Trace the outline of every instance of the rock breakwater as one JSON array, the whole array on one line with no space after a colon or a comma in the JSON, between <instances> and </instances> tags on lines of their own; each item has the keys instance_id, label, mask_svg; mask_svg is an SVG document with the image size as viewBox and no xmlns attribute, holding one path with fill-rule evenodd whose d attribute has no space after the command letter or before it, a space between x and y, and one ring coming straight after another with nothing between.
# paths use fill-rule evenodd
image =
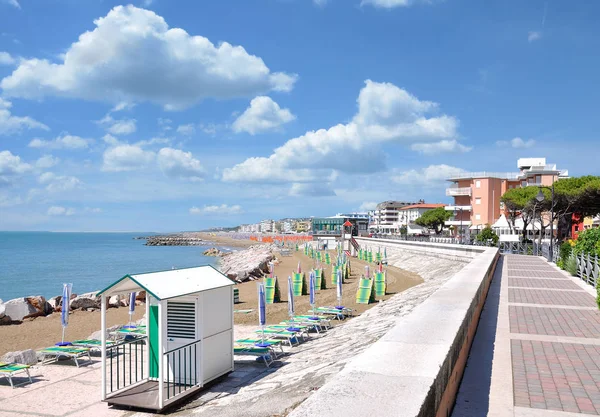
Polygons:
<instances>
[{"instance_id":1,"label":"rock breakwater","mask_svg":"<svg viewBox=\"0 0 600 417\"><path fill-rule=\"evenodd\" d=\"M146 239L145 246L199 246L206 245L210 243L204 240L196 233L189 232L191 233L181 233L177 234L165 235L150 236L140 239Z\"/></svg>"},{"instance_id":2,"label":"rock breakwater","mask_svg":"<svg viewBox=\"0 0 600 417\"><path fill-rule=\"evenodd\" d=\"M250 280L259 279L269 272L268 263L276 258L272 253L274 245L266 245L262 244L251 246L244 250L223 254L220 259L219 267L220 271L231 279L237 282L244 282Z\"/></svg>"}]
</instances>

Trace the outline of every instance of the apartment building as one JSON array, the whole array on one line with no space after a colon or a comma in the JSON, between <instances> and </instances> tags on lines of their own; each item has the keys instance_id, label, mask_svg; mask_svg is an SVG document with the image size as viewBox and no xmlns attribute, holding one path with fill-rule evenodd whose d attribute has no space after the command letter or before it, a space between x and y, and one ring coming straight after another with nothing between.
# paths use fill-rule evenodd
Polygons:
<instances>
[{"instance_id":1,"label":"apartment building","mask_svg":"<svg viewBox=\"0 0 600 417\"><path fill-rule=\"evenodd\" d=\"M502 173L494 172L483 172L461 173L447 179L453 184L446 191L446 195L454 198L453 205L446 206L446 210L453 211L454 215L445 225L454 226L456 230L461 229L460 234L467 234L469 230L480 230L488 224L492 225L501 216L503 208L500 201L501 196L509 189L531 186L549 186L558 179L568 177L568 170L559 170L555 164L547 164L546 158L520 158L517 162L519 171Z\"/></svg>"},{"instance_id":2,"label":"apartment building","mask_svg":"<svg viewBox=\"0 0 600 417\"><path fill-rule=\"evenodd\" d=\"M260 222L260 232L263 233L270 233L274 231L274 221L272 220L264 220Z\"/></svg>"},{"instance_id":3,"label":"apartment building","mask_svg":"<svg viewBox=\"0 0 600 417\"><path fill-rule=\"evenodd\" d=\"M445 204L436 204L420 203L402 207L399 211L398 216L398 226L407 226L413 223L426 212L440 207L445 207Z\"/></svg>"},{"instance_id":4,"label":"apartment building","mask_svg":"<svg viewBox=\"0 0 600 417\"><path fill-rule=\"evenodd\" d=\"M424 200L420 200L417 202L387 201L379 203L373 211L369 212L370 221L369 222L369 231L372 233L397 233L400 210L404 207L419 204L424 204Z\"/></svg>"}]
</instances>

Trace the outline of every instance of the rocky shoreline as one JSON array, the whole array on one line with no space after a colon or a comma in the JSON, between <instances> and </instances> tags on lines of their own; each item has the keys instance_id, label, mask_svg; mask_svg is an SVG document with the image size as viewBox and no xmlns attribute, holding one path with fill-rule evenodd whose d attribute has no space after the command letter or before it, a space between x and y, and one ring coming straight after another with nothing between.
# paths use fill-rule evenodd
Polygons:
<instances>
[{"instance_id":1,"label":"rocky shoreline","mask_svg":"<svg viewBox=\"0 0 600 417\"><path fill-rule=\"evenodd\" d=\"M259 279L269 273L269 262L275 260L275 256L273 252L275 245L258 244L248 247L247 249L234 252L221 254L219 262L219 270L229 278L239 283L251 280Z\"/></svg>"},{"instance_id":2,"label":"rocky shoreline","mask_svg":"<svg viewBox=\"0 0 600 417\"><path fill-rule=\"evenodd\" d=\"M134 238L137 239L146 240L145 246L204 246L212 243L205 240L196 232L189 232L185 233L181 233L166 235L160 235Z\"/></svg>"}]
</instances>

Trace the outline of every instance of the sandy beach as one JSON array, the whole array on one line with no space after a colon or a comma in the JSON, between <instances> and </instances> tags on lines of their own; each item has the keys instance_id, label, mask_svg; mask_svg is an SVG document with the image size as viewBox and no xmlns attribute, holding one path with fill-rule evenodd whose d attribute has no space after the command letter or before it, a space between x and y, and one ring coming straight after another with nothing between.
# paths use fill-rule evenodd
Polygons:
<instances>
[{"instance_id":1,"label":"sandy beach","mask_svg":"<svg viewBox=\"0 0 600 417\"><path fill-rule=\"evenodd\" d=\"M55 313L48 316L25 320L21 325L0 326L0 355L13 351L29 349L37 349L52 345L60 340L62 331L59 314ZM295 271L299 261L306 273L313 267L314 262L301 251L292 251L292 256L281 257L276 251L277 261L274 274L278 276L281 293L281 302L267 306L267 323L278 323L288 317L287 300L287 277ZM249 313L235 313L235 325L258 325L257 306L257 281L249 281L238 285L241 303L234 305L235 310L254 310ZM66 339L73 340L86 338L92 333L100 329L100 311L72 311ZM343 304L355 310L355 314L359 315L378 303L373 303L368 305L356 304L355 297L360 276L364 271L365 262L351 259L352 271L350 278L343 286ZM387 295L381 299L386 300L394 295L423 282L417 274L391 266L386 267L388 284ZM323 264L328 289L317 292L317 306L337 305L336 289L331 286L330 280L332 267ZM242 248L258 244L254 241L233 239L218 235L203 233L202 238L214 242L216 246ZM122 307L107 310L107 322L109 326L128 323L128 308ZM296 313L306 313L310 308L308 296L295 298ZM134 320L142 318L146 307L141 306L136 309ZM330 251L333 257L335 251ZM372 271L374 265L370 264Z\"/></svg>"}]
</instances>

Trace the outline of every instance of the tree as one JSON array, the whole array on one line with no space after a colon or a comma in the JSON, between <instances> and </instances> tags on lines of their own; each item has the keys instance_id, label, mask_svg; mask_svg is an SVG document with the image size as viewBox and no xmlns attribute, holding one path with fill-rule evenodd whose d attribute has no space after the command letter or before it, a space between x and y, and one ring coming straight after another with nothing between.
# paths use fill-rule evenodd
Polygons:
<instances>
[{"instance_id":1,"label":"tree","mask_svg":"<svg viewBox=\"0 0 600 417\"><path fill-rule=\"evenodd\" d=\"M529 186L528 187L509 189L501 198L501 200L504 204L508 220L512 230L515 230L515 221L519 216L523 222L523 239L526 239L526 234L527 226L535 221L534 217L541 213L542 209L542 203L538 202L535 198L539 191L539 187Z\"/></svg>"},{"instance_id":2,"label":"tree","mask_svg":"<svg viewBox=\"0 0 600 417\"><path fill-rule=\"evenodd\" d=\"M402 225L399 230L401 236L406 236L408 231L406 225Z\"/></svg>"},{"instance_id":3,"label":"tree","mask_svg":"<svg viewBox=\"0 0 600 417\"><path fill-rule=\"evenodd\" d=\"M432 210L427 211L420 216L415 222L416 224L434 231L438 236L442 232L445 222L452 217L452 212L448 211L443 207L439 207Z\"/></svg>"},{"instance_id":4,"label":"tree","mask_svg":"<svg viewBox=\"0 0 600 417\"><path fill-rule=\"evenodd\" d=\"M497 234L495 232L490 226L491 225L486 225L486 227L477 235L476 240L479 242L486 244L490 244L495 247L498 243L499 238Z\"/></svg>"}]
</instances>

